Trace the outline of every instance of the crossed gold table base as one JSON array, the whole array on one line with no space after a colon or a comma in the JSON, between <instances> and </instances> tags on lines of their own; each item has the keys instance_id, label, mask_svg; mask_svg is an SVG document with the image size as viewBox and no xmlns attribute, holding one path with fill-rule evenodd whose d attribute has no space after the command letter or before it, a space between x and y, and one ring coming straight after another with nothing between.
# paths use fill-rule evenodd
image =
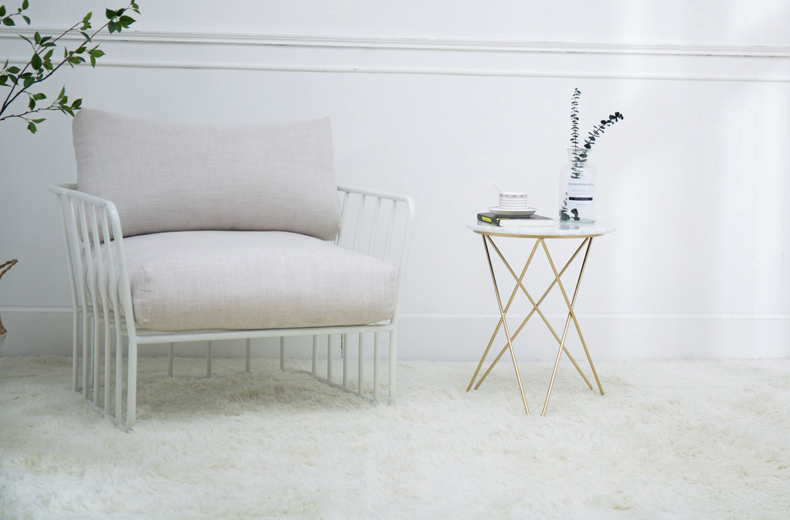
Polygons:
<instances>
[{"instance_id":1,"label":"crossed gold table base","mask_svg":"<svg viewBox=\"0 0 790 520\"><path fill-rule=\"evenodd\" d=\"M592 236L580 237L583 241L561 270L558 272L545 241L546 237L535 236L536 242L520 274L517 275L491 237L492 233L481 233L501 317L469 384L467 391L471 389L499 332L503 327L507 342L474 387L477 390L482 383L506 351L510 352L526 414L530 414L513 346L513 342L533 315L538 314L556 339L559 346L541 416L545 416L561 357L564 352L592 391L593 386L565 346L571 322L573 322L590 365L600 394L604 394L599 378L591 358L574 310L581 282L593 240ZM539 299L535 301L523 284L524 277L539 247L544 251L554 275L554 280ZM560 338L539 307L556 284L559 287L568 309L563 332ZM494 250L516 282L507 303L503 306L491 257L490 248ZM525 294L533 307L512 336L506 318L511 305L520 290ZM584 255L572 298L569 297L561 278L583 249Z\"/></svg>"}]
</instances>

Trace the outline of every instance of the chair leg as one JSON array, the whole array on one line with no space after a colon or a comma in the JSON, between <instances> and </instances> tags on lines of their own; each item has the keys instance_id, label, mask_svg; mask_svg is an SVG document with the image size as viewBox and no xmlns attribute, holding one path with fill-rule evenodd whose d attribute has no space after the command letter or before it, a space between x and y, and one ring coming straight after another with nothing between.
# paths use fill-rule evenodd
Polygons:
<instances>
[{"instance_id":1,"label":"chair leg","mask_svg":"<svg viewBox=\"0 0 790 520\"><path fill-rule=\"evenodd\" d=\"M128 365L127 388L127 410L126 429L127 431L136 423L136 392L137 370L137 343L135 338L130 337L128 347Z\"/></svg>"},{"instance_id":2,"label":"chair leg","mask_svg":"<svg viewBox=\"0 0 790 520\"><path fill-rule=\"evenodd\" d=\"M246 341L245 364L245 371L246 373L250 373L250 367L251 345L251 339L247 337Z\"/></svg>"},{"instance_id":3,"label":"chair leg","mask_svg":"<svg viewBox=\"0 0 790 520\"><path fill-rule=\"evenodd\" d=\"M92 395L88 392L93 388L94 372L95 338L96 334L94 328L95 319L92 315L88 321L88 330L86 331L87 339L87 351L83 360L83 365L87 364L86 383L83 389L84 394L86 399L90 400Z\"/></svg>"},{"instance_id":4,"label":"chair leg","mask_svg":"<svg viewBox=\"0 0 790 520\"><path fill-rule=\"evenodd\" d=\"M82 393L84 398L87 399L88 382L89 372L88 362L89 358L89 342L90 330L87 312L83 310L82 323Z\"/></svg>"},{"instance_id":5,"label":"chair leg","mask_svg":"<svg viewBox=\"0 0 790 520\"><path fill-rule=\"evenodd\" d=\"M389 404L394 404L396 397L396 376L397 354L397 331L392 330L389 335Z\"/></svg>"},{"instance_id":6,"label":"chair leg","mask_svg":"<svg viewBox=\"0 0 790 520\"><path fill-rule=\"evenodd\" d=\"M104 324L104 362L104 412L107 417L111 414L111 362L111 335L110 326L105 313Z\"/></svg>"},{"instance_id":7,"label":"chair leg","mask_svg":"<svg viewBox=\"0 0 790 520\"><path fill-rule=\"evenodd\" d=\"M73 317L72 338L73 342L72 355L73 360L72 373L72 391L76 392L78 387L78 373L79 351L78 347L79 343L79 318L76 309L74 310Z\"/></svg>"},{"instance_id":8,"label":"chair leg","mask_svg":"<svg viewBox=\"0 0 790 520\"><path fill-rule=\"evenodd\" d=\"M100 384L99 386L100 360L100 342L99 317L94 316L93 320L92 337L92 360L93 392L92 396L93 402L96 406L99 406L99 400L98 395Z\"/></svg>"},{"instance_id":9,"label":"chair leg","mask_svg":"<svg viewBox=\"0 0 790 520\"><path fill-rule=\"evenodd\" d=\"M333 379L333 375L332 352L332 335L327 335L327 380L331 382Z\"/></svg>"},{"instance_id":10,"label":"chair leg","mask_svg":"<svg viewBox=\"0 0 790 520\"><path fill-rule=\"evenodd\" d=\"M115 383L116 387L115 420L116 425L120 425L122 421L122 411L123 407L122 403L123 377L122 367L123 363L123 338L119 327L116 327L116 338L115 342L116 350L116 370Z\"/></svg>"},{"instance_id":11,"label":"chair leg","mask_svg":"<svg viewBox=\"0 0 790 520\"><path fill-rule=\"evenodd\" d=\"M314 377L317 373L317 366L318 348L317 337L315 334L312 338L312 366L311 370Z\"/></svg>"},{"instance_id":12,"label":"chair leg","mask_svg":"<svg viewBox=\"0 0 790 520\"><path fill-rule=\"evenodd\" d=\"M173 376L174 354L174 343L170 343L169 345L168 362L168 378L172 378Z\"/></svg>"},{"instance_id":13,"label":"chair leg","mask_svg":"<svg viewBox=\"0 0 790 520\"><path fill-rule=\"evenodd\" d=\"M358 339L358 395L361 397L363 394L363 379L364 373L363 369L364 365L363 361L364 359L364 334L359 332Z\"/></svg>"},{"instance_id":14,"label":"chair leg","mask_svg":"<svg viewBox=\"0 0 790 520\"><path fill-rule=\"evenodd\" d=\"M211 377L212 373L212 341L208 341L207 352L207 377Z\"/></svg>"},{"instance_id":15,"label":"chair leg","mask_svg":"<svg viewBox=\"0 0 790 520\"><path fill-rule=\"evenodd\" d=\"M342 384L343 388L348 389L348 353L347 349L348 345L348 334L341 334L341 355L343 363L342 368Z\"/></svg>"},{"instance_id":16,"label":"chair leg","mask_svg":"<svg viewBox=\"0 0 790 520\"><path fill-rule=\"evenodd\" d=\"M379 335L376 331L373 334L374 339L373 362L373 398L374 402L378 402L378 389L379 355Z\"/></svg>"}]
</instances>

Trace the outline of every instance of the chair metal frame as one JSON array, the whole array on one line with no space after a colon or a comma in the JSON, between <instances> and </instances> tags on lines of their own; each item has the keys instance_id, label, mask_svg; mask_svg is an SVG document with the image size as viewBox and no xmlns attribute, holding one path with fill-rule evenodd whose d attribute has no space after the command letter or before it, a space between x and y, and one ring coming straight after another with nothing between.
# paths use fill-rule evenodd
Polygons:
<instances>
[{"instance_id":1,"label":"chair metal frame","mask_svg":"<svg viewBox=\"0 0 790 520\"><path fill-rule=\"evenodd\" d=\"M166 332L141 329L135 323L120 218L112 201L79 192L75 183L50 186L50 191L58 196L73 303L72 352L73 360L72 389L112 419L118 427L127 431L136 423L136 401L138 345L169 343L168 376L173 376L173 343L208 341L207 358L207 376L211 376L212 342L217 341L246 339L246 372L250 371L250 339L280 337L280 368L285 371L285 337L313 336L311 375L328 385L366 397L363 387L364 334L373 332L373 378L372 401L379 401L379 334L388 333L388 402L394 403L396 395L397 333L401 291L413 225L415 208L413 200L407 196L371 190L338 186L343 222L342 229L334 241L335 245L387 261L396 267L398 274L395 310L391 320L368 325L278 329ZM349 382L348 337L353 334L359 334L359 357L356 389ZM333 373L333 335L341 337L342 383L335 383ZM327 357L326 378L318 374L318 336L327 336ZM127 340L127 363L125 386L123 364L124 336ZM124 388L126 392L125 418L123 402ZM113 355L115 359L114 374L111 366ZM104 357L103 371L99 362Z\"/></svg>"}]
</instances>

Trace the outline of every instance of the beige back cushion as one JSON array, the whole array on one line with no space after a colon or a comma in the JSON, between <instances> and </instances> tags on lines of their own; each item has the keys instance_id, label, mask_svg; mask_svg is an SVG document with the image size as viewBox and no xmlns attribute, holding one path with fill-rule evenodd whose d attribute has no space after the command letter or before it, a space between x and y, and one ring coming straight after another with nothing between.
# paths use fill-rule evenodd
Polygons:
<instances>
[{"instance_id":1,"label":"beige back cushion","mask_svg":"<svg viewBox=\"0 0 790 520\"><path fill-rule=\"evenodd\" d=\"M206 230L237 230L288 231L330 240L339 232L341 223L340 208L334 176L330 119L233 127L137 119L83 108L73 120L73 137L77 163L79 191L113 201L119 213L124 236L171 231Z\"/></svg>"}]
</instances>

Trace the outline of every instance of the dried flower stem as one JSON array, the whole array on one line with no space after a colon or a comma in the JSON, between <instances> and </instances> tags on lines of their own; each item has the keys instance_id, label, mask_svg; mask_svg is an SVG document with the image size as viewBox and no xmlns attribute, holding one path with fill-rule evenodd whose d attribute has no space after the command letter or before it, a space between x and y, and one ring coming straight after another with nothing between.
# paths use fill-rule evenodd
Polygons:
<instances>
[{"instance_id":1,"label":"dried flower stem","mask_svg":"<svg viewBox=\"0 0 790 520\"><path fill-rule=\"evenodd\" d=\"M18 259L13 259L0 265L0 278L12 267L17 263L18 263Z\"/></svg>"},{"instance_id":2,"label":"dried flower stem","mask_svg":"<svg viewBox=\"0 0 790 520\"><path fill-rule=\"evenodd\" d=\"M12 267L17 263L18 263L17 259L13 259L0 265L0 278ZM7 331L3 326L0 320L0 336L3 336Z\"/></svg>"}]
</instances>

